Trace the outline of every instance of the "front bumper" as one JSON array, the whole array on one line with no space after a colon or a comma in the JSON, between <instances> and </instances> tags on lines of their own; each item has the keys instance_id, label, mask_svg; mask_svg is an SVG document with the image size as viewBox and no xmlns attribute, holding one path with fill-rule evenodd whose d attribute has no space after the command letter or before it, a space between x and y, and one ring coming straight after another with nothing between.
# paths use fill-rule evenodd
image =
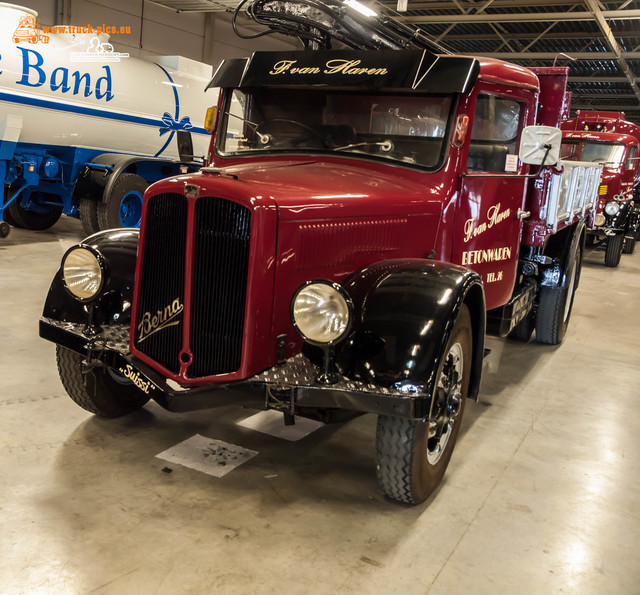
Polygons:
<instances>
[{"instance_id":1,"label":"front bumper","mask_svg":"<svg viewBox=\"0 0 640 595\"><path fill-rule=\"evenodd\" d=\"M342 377L333 385L320 384L316 380L321 370L300 353L279 365L243 381L185 388L166 378L129 353L129 325L107 325L94 336L84 335L84 324L58 321L44 316L40 320L39 331L41 337L83 355L90 361L99 362L116 370L126 370L128 376L152 398L167 410L178 412L217 407L233 404L250 404L259 408L276 409L293 415L306 408L323 409L342 409L416 419L424 419L429 412L430 396L411 394Z\"/></svg>"}]
</instances>

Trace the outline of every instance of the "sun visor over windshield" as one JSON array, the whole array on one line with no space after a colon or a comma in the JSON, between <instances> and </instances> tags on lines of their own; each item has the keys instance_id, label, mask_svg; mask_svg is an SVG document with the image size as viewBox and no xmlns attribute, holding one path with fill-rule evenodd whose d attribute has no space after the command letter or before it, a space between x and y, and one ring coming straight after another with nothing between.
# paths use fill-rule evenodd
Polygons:
<instances>
[{"instance_id":1,"label":"sun visor over windshield","mask_svg":"<svg viewBox=\"0 0 640 595\"><path fill-rule=\"evenodd\" d=\"M426 51L408 51L390 50L386 51L317 51L295 52L255 52L251 58L227 60L221 64L207 88L218 87L249 87L253 86L282 87L317 86L340 89L372 89L427 93L468 93L474 85L479 73L479 64L476 59L467 57L439 56Z\"/></svg>"}]
</instances>

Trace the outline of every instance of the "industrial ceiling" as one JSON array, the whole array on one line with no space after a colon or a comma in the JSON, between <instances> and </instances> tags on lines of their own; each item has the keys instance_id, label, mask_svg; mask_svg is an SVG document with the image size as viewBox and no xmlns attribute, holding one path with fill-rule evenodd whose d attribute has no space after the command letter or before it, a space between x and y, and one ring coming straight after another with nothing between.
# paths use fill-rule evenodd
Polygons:
<instances>
[{"instance_id":1,"label":"industrial ceiling","mask_svg":"<svg viewBox=\"0 0 640 595\"><path fill-rule=\"evenodd\" d=\"M570 67L569 89L573 92L571 109L602 109L625 112L628 119L640 123L640 34L640 0L601 1L597 0L408 0L407 11L397 12L396 0L385 1L374 4L383 4L387 11L407 23L418 27L449 52L459 54L495 57L527 66L549 66L555 64ZM239 2L233 0L154 0L159 4L181 12L233 12ZM372 1L362 0L365 4L374 5Z\"/></svg>"}]
</instances>

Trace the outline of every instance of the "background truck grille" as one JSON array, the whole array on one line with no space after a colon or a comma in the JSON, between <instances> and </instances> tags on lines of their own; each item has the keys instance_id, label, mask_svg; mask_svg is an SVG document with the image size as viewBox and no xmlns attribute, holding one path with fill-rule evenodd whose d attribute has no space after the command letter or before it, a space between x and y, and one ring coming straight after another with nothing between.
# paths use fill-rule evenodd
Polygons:
<instances>
[{"instance_id":1,"label":"background truck grille","mask_svg":"<svg viewBox=\"0 0 640 595\"><path fill-rule=\"evenodd\" d=\"M179 194L162 194L149 198L145 228L145 237L135 347L172 372L178 373L180 369L179 355L183 348L182 331L189 311L191 316L191 332L189 349L194 357L186 375L192 378L228 373L238 370L241 364L250 241L251 211L242 205L221 198L201 197L189 204L186 198ZM186 308L176 319L180 322L140 339L139 325L145 312L155 313L174 303L176 297ZM192 257L187 256L188 209L195 209L194 252ZM185 303L186 266L192 271L193 288L191 309Z\"/></svg>"}]
</instances>

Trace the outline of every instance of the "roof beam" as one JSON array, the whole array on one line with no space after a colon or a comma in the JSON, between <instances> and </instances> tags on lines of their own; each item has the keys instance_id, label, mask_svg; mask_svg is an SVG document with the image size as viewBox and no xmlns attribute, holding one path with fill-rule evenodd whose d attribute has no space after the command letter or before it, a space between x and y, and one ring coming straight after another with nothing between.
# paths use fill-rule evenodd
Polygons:
<instances>
[{"instance_id":1,"label":"roof beam","mask_svg":"<svg viewBox=\"0 0 640 595\"><path fill-rule=\"evenodd\" d=\"M605 36L599 31L595 32L591 31L581 32L566 32L558 31L545 34L545 39L588 39L597 38L601 39ZM452 34L447 37L447 41L493 41L497 40L496 35L489 33L480 33L476 34ZM511 38L511 37L523 40L535 39L541 34L536 32L519 32L517 33L509 33L506 37ZM640 33L636 30L629 32L621 32L617 29L616 34L618 38L625 37L640 37Z\"/></svg>"},{"instance_id":2,"label":"roof beam","mask_svg":"<svg viewBox=\"0 0 640 595\"><path fill-rule=\"evenodd\" d=\"M562 52L484 52L468 53L464 53L472 56L502 59L507 61L518 60L553 60ZM569 51L565 53L575 60L618 60L621 58L635 60L640 60L640 52L624 52L619 55L614 52L573 52Z\"/></svg>"},{"instance_id":3,"label":"roof beam","mask_svg":"<svg viewBox=\"0 0 640 595\"><path fill-rule=\"evenodd\" d=\"M635 76L625 58L621 47L618 43L611 29L605 19L604 13L601 10L596 0L585 0L586 5L590 8L601 30L604 34L611 48L616 55L621 68L640 103L640 89L636 83Z\"/></svg>"},{"instance_id":4,"label":"roof beam","mask_svg":"<svg viewBox=\"0 0 640 595\"><path fill-rule=\"evenodd\" d=\"M524 13L495 13L438 15L410 16L403 18L405 22L416 24L429 24L472 23L476 24L485 23L508 22L544 22L561 21L569 17L571 21L593 21L595 17L591 12L579 11L581 12L546 12ZM640 10L619 10L599 11L603 19L630 20L640 20Z\"/></svg>"},{"instance_id":5,"label":"roof beam","mask_svg":"<svg viewBox=\"0 0 640 595\"><path fill-rule=\"evenodd\" d=\"M572 83L616 83L623 83L628 84L629 80L623 76L610 76L606 75L602 76L594 75L596 76L569 76L569 82Z\"/></svg>"},{"instance_id":6,"label":"roof beam","mask_svg":"<svg viewBox=\"0 0 640 595\"><path fill-rule=\"evenodd\" d=\"M635 99L635 94L629 93L606 93L602 92L594 93L583 93L575 90L572 98L573 100L582 99L610 100L631 99Z\"/></svg>"},{"instance_id":7,"label":"roof beam","mask_svg":"<svg viewBox=\"0 0 640 595\"><path fill-rule=\"evenodd\" d=\"M477 7L477 3L473 2L458 0L455 6L451 0L447 1L416 1L410 0L409 7L410 10L442 10L453 9L460 4L468 9L472 9ZM522 7L530 7L532 4L531 0L494 0L492 6L495 8L501 7L505 8ZM535 0L535 6L561 6L565 5L574 6L578 5L583 6L582 0ZM387 6L395 8L396 4L395 1L380 2Z\"/></svg>"}]
</instances>

